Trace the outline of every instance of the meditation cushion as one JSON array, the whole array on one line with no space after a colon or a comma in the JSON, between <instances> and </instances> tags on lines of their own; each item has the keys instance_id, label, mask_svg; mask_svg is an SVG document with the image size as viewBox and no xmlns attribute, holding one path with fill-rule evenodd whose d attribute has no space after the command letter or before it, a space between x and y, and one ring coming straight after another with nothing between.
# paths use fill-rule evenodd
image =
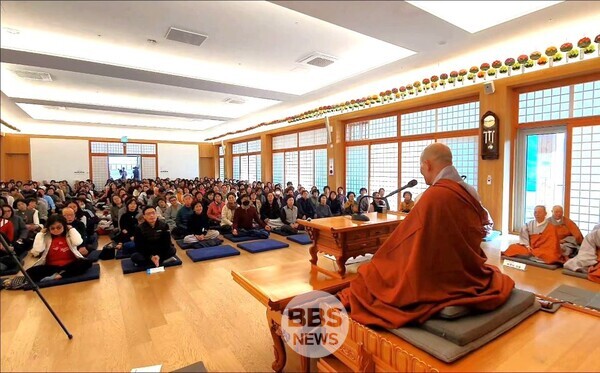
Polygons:
<instances>
[{"instance_id":1,"label":"meditation cushion","mask_svg":"<svg viewBox=\"0 0 600 373\"><path fill-rule=\"evenodd\" d=\"M584 307L594 308L595 309L600 310L600 292L596 292L575 287L566 285L561 285L550 293L548 297L554 298L562 301L570 303Z\"/></svg>"},{"instance_id":2,"label":"meditation cushion","mask_svg":"<svg viewBox=\"0 0 600 373\"><path fill-rule=\"evenodd\" d=\"M409 343L446 363L451 363L473 351L485 345L502 334L514 327L541 308L539 302L534 302L521 313L479 338L463 346L460 346L446 339L431 333L426 330L419 327L404 327L397 329L390 330L390 331ZM471 317L465 317L466 320Z\"/></svg>"},{"instance_id":3,"label":"meditation cushion","mask_svg":"<svg viewBox=\"0 0 600 373\"><path fill-rule=\"evenodd\" d=\"M217 246L195 249L187 250L186 253L190 259L194 262L220 258L238 255L241 253L230 245L220 245L222 246Z\"/></svg>"},{"instance_id":4,"label":"meditation cushion","mask_svg":"<svg viewBox=\"0 0 600 373\"><path fill-rule=\"evenodd\" d=\"M102 250L92 250L94 251L90 251L87 257L87 259L93 262L97 262L99 260Z\"/></svg>"},{"instance_id":5,"label":"meditation cushion","mask_svg":"<svg viewBox=\"0 0 600 373\"><path fill-rule=\"evenodd\" d=\"M122 270L124 274L127 274L139 272L143 272L150 268L154 267L137 266L128 258L121 261ZM182 265L182 261L177 256L173 256L177 259L176 260L165 264L160 265L166 267L177 266Z\"/></svg>"},{"instance_id":6,"label":"meditation cushion","mask_svg":"<svg viewBox=\"0 0 600 373\"><path fill-rule=\"evenodd\" d=\"M14 263L14 260L9 260L11 261L6 263L10 263L10 267L0 272L0 275L4 276L8 276L17 274L20 270L19 266ZM21 263L22 265L24 262L24 260L29 252L26 251L17 256Z\"/></svg>"},{"instance_id":7,"label":"meditation cushion","mask_svg":"<svg viewBox=\"0 0 600 373\"><path fill-rule=\"evenodd\" d=\"M255 241L253 242L241 243L237 245L240 248L251 253L256 253L273 250L289 247L289 244L274 240L270 239L265 239L263 240Z\"/></svg>"},{"instance_id":8,"label":"meditation cushion","mask_svg":"<svg viewBox=\"0 0 600 373\"><path fill-rule=\"evenodd\" d=\"M554 270L560 267L560 265L558 264L549 264L543 263L536 261L523 257L510 257L502 255L500 259L506 259L521 263L546 269L553 270Z\"/></svg>"},{"instance_id":9,"label":"meditation cushion","mask_svg":"<svg viewBox=\"0 0 600 373\"><path fill-rule=\"evenodd\" d=\"M451 320L459 318L467 315L471 313L468 307L462 306L448 306L441 310L438 314L439 317L443 319Z\"/></svg>"},{"instance_id":10,"label":"meditation cushion","mask_svg":"<svg viewBox=\"0 0 600 373\"><path fill-rule=\"evenodd\" d=\"M585 279L588 279L588 274L584 272L580 272L572 271L568 269L563 269L562 272L562 274Z\"/></svg>"},{"instance_id":11,"label":"meditation cushion","mask_svg":"<svg viewBox=\"0 0 600 373\"><path fill-rule=\"evenodd\" d=\"M223 237L233 242L243 242L248 241L259 240L263 238L248 236L243 236L241 235L235 236L232 234L224 234Z\"/></svg>"},{"instance_id":12,"label":"meditation cushion","mask_svg":"<svg viewBox=\"0 0 600 373\"><path fill-rule=\"evenodd\" d=\"M312 244L312 240L310 238L307 234L298 234L294 235L291 235L286 238L289 240L303 245Z\"/></svg>"},{"instance_id":13,"label":"meditation cushion","mask_svg":"<svg viewBox=\"0 0 600 373\"><path fill-rule=\"evenodd\" d=\"M421 327L425 330L444 338L460 346L463 346L481 337L495 329L521 313L535 302L535 294L517 289L513 289L510 297L505 303L494 311L482 313L473 314L454 320L445 320L433 318L425 322Z\"/></svg>"},{"instance_id":14,"label":"meditation cushion","mask_svg":"<svg viewBox=\"0 0 600 373\"><path fill-rule=\"evenodd\" d=\"M99 264L93 264L91 268L84 273L78 276L63 278L57 280L43 281L38 283L38 288L43 288L62 285L80 282L99 279L100 277L100 268Z\"/></svg>"},{"instance_id":15,"label":"meditation cushion","mask_svg":"<svg viewBox=\"0 0 600 373\"><path fill-rule=\"evenodd\" d=\"M176 242L177 246L183 250L196 249L212 247L222 245L223 241L219 239L213 239L205 240L201 242L187 243L182 239L178 240L176 240Z\"/></svg>"}]
</instances>

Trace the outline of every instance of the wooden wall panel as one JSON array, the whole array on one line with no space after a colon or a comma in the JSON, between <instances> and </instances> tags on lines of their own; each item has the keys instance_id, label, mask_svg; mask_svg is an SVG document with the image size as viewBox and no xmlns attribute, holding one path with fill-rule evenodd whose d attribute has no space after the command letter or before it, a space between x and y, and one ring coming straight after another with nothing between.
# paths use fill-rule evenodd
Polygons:
<instances>
[{"instance_id":1,"label":"wooden wall panel","mask_svg":"<svg viewBox=\"0 0 600 373\"><path fill-rule=\"evenodd\" d=\"M5 180L15 179L16 180L27 180L31 179L30 155L30 135L12 134L7 134L4 136L0 136L0 179Z\"/></svg>"}]
</instances>

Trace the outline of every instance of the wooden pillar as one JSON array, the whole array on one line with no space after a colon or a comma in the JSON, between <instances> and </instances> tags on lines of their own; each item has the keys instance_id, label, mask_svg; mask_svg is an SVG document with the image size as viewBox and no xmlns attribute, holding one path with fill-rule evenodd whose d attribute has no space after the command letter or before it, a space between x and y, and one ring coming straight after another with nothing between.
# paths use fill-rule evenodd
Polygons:
<instances>
[{"instance_id":1,"label":"wooden pillar","mask_svg":"<svg viewBox=\"0 0 600 373\"><path fill-rule=\"evenodd\" d=\"M31 179L30 135L11 134L7 134L0 137L0 180L8 180L12 179L24 181Z\"/></svg>"},{"instance_id":2,"label":"wooden pillar","mask_svg":"<svg viewBox=\"0 0 600 373\"><path fill-rule=\"evenodd\" d=\"M272 148L272 135L266 134L261 134L261 181L273 181L273 171Z\"/></svg>"},{"instance_id":3,"label":"wooden pillar","mask_svg":"<svg viewBox=\"0 0 600 373\"><path fill-rule=\"evenodd\" d=\"M215 148L212 144L206 143L200 143L199 146L199 169L200 177L210 177L215 175L215 166L214 162L215 156Z\"/></svg>"},{"instance_id":4,"label":"wooden pillar","mask_svg":"<svg viewBox=\"0 0 600 373\"><path fill-rule=\"evenodd\" d=\"M225 142L225 153L224 157L225 163L225 178L231 179L233 176L233 166L232 161L233 163L232 148L232 143L228 142Z\"/></svg>"},{"instance_id":5,"label":"wooden pillar","mask_svg":"<svg viewBox=\"0 0 600 373\"><path fill-rule=\"evenodd\" d=\"M332 190L336 191L338 187L341 186L346 190L345 183L345 168L346 164L345 149L345 127L342 121L338 119L330 118L328 131L329 129L331 132L331 141L327 147L328 184ZM333 176L331 173L330 166L333 159Z\"/></svg>"}]
</instances>

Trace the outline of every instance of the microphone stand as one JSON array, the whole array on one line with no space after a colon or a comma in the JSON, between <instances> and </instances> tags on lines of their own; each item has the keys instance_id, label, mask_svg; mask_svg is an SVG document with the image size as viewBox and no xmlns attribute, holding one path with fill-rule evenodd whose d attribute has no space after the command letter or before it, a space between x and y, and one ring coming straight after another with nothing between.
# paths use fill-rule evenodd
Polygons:
<instances>
[{"instance_id":1,"label":"microphone stand","mask_svg":"<svg viewBox=\"0 0 600 373\"><path fill-rule=\"evenodd\" d=\"M72 339L73 337L59 318L52 308L48 303L40 292L38 285L34 282L26 271L21 262L17 256L12 246L7 243L2 234L0 234L0 243L2 245L18 266L25 277L27 281L32 287L44 304L63 330L69 339Z\"/></svg>"},{"instance_id":2,"label":"microphone stand","mask_svg":"<svg viewBox=\"0 0 600 373\"><path fill-rule=\"evenodd\" d=\"M361 201L366 198L368 198L373 199L374 197L370 195L363 195L365 196L360 196L358 200L359 210L357 214L352 214L352 220L366 221L370 221L369 217L363 214L361 210ZM384 197L380 197L380 199L384 201L388 212L390 209L389 203L387 199L388 196Z\"/></svg>"}]
</instances>

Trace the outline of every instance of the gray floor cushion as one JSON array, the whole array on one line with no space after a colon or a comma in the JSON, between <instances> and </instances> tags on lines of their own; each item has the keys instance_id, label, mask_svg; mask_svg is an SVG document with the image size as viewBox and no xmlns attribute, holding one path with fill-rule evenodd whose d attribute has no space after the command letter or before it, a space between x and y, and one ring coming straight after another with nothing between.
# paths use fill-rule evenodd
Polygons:
<instances>
[{"instance_id":1,"label":"gray floor cushion","mask_svg":"<svg viewBox=\"0 0 600 373\"><path fill-rule=\"evenodd\" d=\"M419 327L407 327L391 330L390 331L410 343L446 363L451 363L473 351L483 346L520 323L522 321L540 309L539 302L535 302L519 314L490 332L479 338L463 346L459 346L448 340L433 334Z\"/></svg>"},{"instance_id":2,"label":"gray floor cushion","mask_svg":"<svg viewBox=\"0 0 600 373\"><path fill-rule=\"evenodd\" d=\"M532 305L535 301L535 294L517 289L513 289L510 297L502 306L491 312L480 313L476 313L454 320L446 320L437 318L433 318L425 322L421 327L429 332L444 338L458 345L463 346L479 338L495 329L519 314Z\"/></svg>"},{"instance_id":3,"label":"gray floor cushion","mask_svg":"<svg viewBox=\"0 0 600 373\"><path fill-rule=\"evenodd\" d=\"M584 279L588 279L588 274L583 272L580 272L572 271L568 269L563 269L562 272L565 275L582 278Z\"/></svg>"},{"instance_id":4,"label":"gray floor cushion","mask_svg":"<svg viewBox=\"0 0 600 373\"><path fill-rule=\"evenodd\" d=\"M595 309L600 310L600 292L596 292L579 288L566 285L561 285L550 293L548 297L554 298L559 300L577 305L584 307L594 308Z\"/></svg>"},{"instance_id":5,"label":"gray floor cushion","mask_svg":"<svg viewBox=\"0 0 600 373\"><path fill-rule=\"evenodd\" d=\"M546 269L553 270L554 270L560 267L560 265L556 264L548 264L542 263L525 258L519 257L511 257L503 256L500 258L510 260L521 263Z\"/></svg>"}]
</instances>

